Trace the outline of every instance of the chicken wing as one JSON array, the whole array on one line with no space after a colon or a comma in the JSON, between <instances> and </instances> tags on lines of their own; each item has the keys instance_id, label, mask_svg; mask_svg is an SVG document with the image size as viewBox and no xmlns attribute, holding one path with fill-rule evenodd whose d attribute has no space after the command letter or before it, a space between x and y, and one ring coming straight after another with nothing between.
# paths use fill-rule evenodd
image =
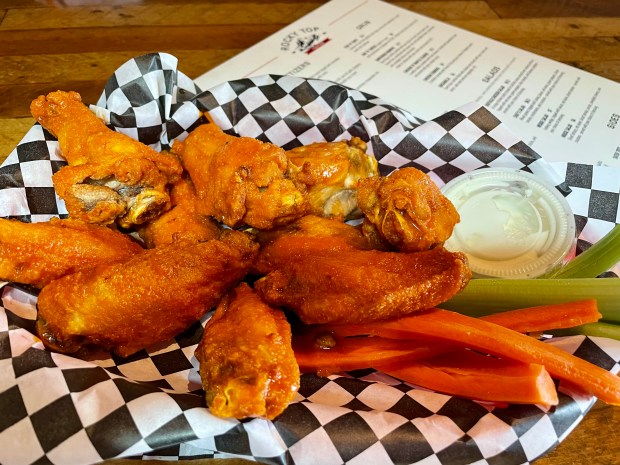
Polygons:
<instances>
[{"instance_id":1,"label":"chicken wing","mask_svg":"<svg viewBox=\"0 0 620 465\"><path fill-rule=\"evenodd\" d=\"M440 247L427 251L413 253L360 250L327 237L305 237L298 235L282 235L261 251L254 268L267 275L255 282L255 290L267 303L293 310L305 324L330 323L358 323L396 317L418 310L434 307L447 300L465 287L471 276L464 254L450 252Z\"/></svg>"},{"instance_id":2,"label":"chicken wing","mask_svg":"<svg viewBox=\"0 0 620 465\"><path fill-rule=\"evenodd\" d=\"M365 216L363 230L369 236L377 236L405 252L412 252L430 249L444 243L451 235L455 225L459 220L459 215L452 203L443 195L435 183L424 173L414 168L403 168L392 172L389 176L361 179L358 186L358 203Z\"/></svg>"},{"instance_id":3,"label":"chicken wing","mask_svg":"<svg viewBox=\"0 0 620 465\"><path fill-rule=\"evenodd\" d=\"M357 204L357 184L360 179L378 175L377 161L373 156L366 154L367 144L357 136L348 141L328 142L315 143L298 147L287 152L287 157L299 169L292 171L293 175L298 182L304 184L307 189L307 195L310 205L310 213L320 216L329 217L335 217L347 220L359 218L363 216Z\"/></svg>"},{"instance_id":4,"label":"chicken wing","mask_svg":"<svg viewBox=\"0 0 620 465\"><path fill-rule=\"evenodd\" d=\"M313 215L307 215L290 224L267 231L258 231L256 237L261 246L259 257L255 262L252 270L252 274L264 275L274 270L277 265L286 261L291 251L287 248L280 246L279 239L291 236L305 239L322 241L325 248L335 252L344 249L370 250L374 249L383 250L384 244L371 242L362 233L360 228L332 218L326 218Z\"/></svg>"},{"instance_id":5,"label":"chicken wing","mask_svg":"<svg viewBox=\"0 0 620 465\"><path fill-rule=\"evenodd\" d=\"M247 284L243 283L228 296L221 301L213 316L208 322L195 355L200 363L200 373L207 403L213 414L222 417L264 417L272 420L286 408L299 388L300 373L291 344L291 329L283 312L264 303Z\"/></svg>"},{"instance_id":6,"label":"chicken wing","mask_svg":"<svg viewBox=\"0 0 620 465\"><path fill-rule=\"evenodd\" d=\"M78 220L52 218L49 222L26 223L15 220L0 219L0 279L40 287L65 275L101 264L126 260L142 251L142 247L128 236L105 226L88 224Z\"/></svg>"},{"instance_id":7,"label":"chicken wing","mask_svg":"<svg viewBox=\"0 0 620 465\"><path fill-rule=\"evenodd\" d=\"M50 283L41 290L38 301L37 331L46 346L53 350L64 353L73 353L88 345L95 345L113 351L121 356L126 356L155 343L165 341L185 329L218 303L221 297L238 283L247 273L256 255L258 246L248 234L227 230L219 239L201 243L189 242L175 242L169 245L147 250L123 262L103 265L66 276Z\"/></svg>"},{"instance_id":8,"label":"chicken wing","mask_svg":"<svg viewBox=\"0 0 620 465\"><path fill-rule=\"evenodd\" d=\"M201 206L192 183L188 177L184 177L171 186L170 192L172 208L158 217L142 225L138 230L139 235L143 240L147 248L157 247L168 244L178 240L189 240L197 242L202 242L219 237L221 230L217 222L211 218L201 213Z\"/></svg>"},{"instance_id":9,"label":"chicken wing","mask_svg":"<svg viewBox=\"0 0 620 465\"><path fill-rule=\"evenodd\" d=\"M205 124L197 128L182 142L175 142L172 151L181 159L193 182L199 197L203 203L206 213L230 227L248 225L258 229L268 229L294 220L305 214L309 206L303 194L289 177L288 169L289 163L284 150L272 144L246 137L235 137L226 134L214 124Z\"/></svg>"},{"instance_id":10,"label":"chicken wing","mask_svg":"<svg viewBox=\"0 0 620 465\"><path fill-rule=\"evenodd\" d=\"M157 215L169 208L169 197L166 185L179 178L182 168L177 159L168 154L160 153L126 135L112 130L82 103L79 93L58 91L44 96L40 96L31 103L31 112L34 118L58 139L61 151L68 164L53 175L56 192L65 202L70 216L90 222L107 224L117 221L120 226L127 228L134 224L140 224Z\"/></svg>"}]
</instances>

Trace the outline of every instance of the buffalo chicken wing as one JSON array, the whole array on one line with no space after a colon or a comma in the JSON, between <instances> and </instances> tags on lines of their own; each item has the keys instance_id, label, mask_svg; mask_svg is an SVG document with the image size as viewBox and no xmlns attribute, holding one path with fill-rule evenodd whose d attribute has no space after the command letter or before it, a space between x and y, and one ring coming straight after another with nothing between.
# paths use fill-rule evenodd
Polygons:
<instances>
[{"instance_id":1,"label":"buffalo chicken wing","mask_svg":"<svg viewBox=\"0 0 620 465\"><path fill-rule=\"evenodd\" d=\"M247 284L243 283L221 302L213 316L208 322L195 355L200 363L200 373L208 407L216 416L241 418L258 416L273 419L285 409L299 388L300 374L291 343L291 329L282 311L271 307L264 303Z\"/></svg>"},{"instance_id":2,"label":"buffalo chicken wing","mask_svg":"<svg viewBox=\"0 0 620 465\"><path fill-rule=\"evenodd\" d=\"M267 303L293 310L305 324L332 323L357 323L397 317L416 311L433 307L447 300L461 290L469 281L471 274L464 255L450 252L440 247L427 251L412 253L363 250L344 244L342 240L325 237L305 237L298 235L283 235L262 249L254 269L265 276L256 281L255 289Z\"/></svg>"},{"instance_id":3,"label":"buffalo chicken wing","mask_svg":"<svg viewBox=\"0 0 620 465\"><path fill-rule=\"evenodd\" d=\"M358 187L358 203L365 215L363 230L370 237L378 237L405 252L412 252L426 250L443 244L451 235L455 225L459 220L459 215L452 203L441 192L428 175L414 168L402 168L385 177L366 178L360 181Z\"/></svg>"},{"instance_id":4,"label":"buffalo chicken wing","mask_svg":"<svg viewBox=\"0 0 620 465\"><path fill-rule=\"evenodd\" d=\"M237 137L226 134L214 124L204 124L195 129L183 142L175 142L171 151L179 156L195 187L199 198L203 202L204 212L230 227L250 226L259 229L267 229L293 221L305 214L308 208L308 203L303 193L289 176L289 163L284 150L272 144L247 137Z\"/></svg>"},{"instance_id":5,"label":"buffalo chicken wing","mask_svg":"<svg viewBox=\"0 0 620 465\"><path fill-rule=\"evenodd\" d=\"M171 186L170 193L172 206L170 210L141 226L138 230L139 235L143 240L147 248L152 248L166 245L178 240L186 240L201 242L220 237L221 228L216 221L201 212L201 205L191 181L188 177L184 177Z\"/></svg>"},{"instance_id":6,"label":"buffalo chicken wing","mask_svg":"<svg viewBox=\"0 0 620 465\"><path fill-rule=\"evenodd\" d=\"M245 233L230 230L219 239L201 243L189 242L175 242L169 245L147 250L123 262L103 265L66 276L46 285L39 294L37 330L45 345L58 352L73 353L88 345L95 345L115 352L121 356L127 356L154 343L165 341L185 329L218 303L222 296L236 285L247 273L257 253L258 245Z\"/></svg>"},{"instance_id":7,"label":"buffalo chicken wing","mask_svg":"<svg viewBox=\"0 0 620 465\"><path fill-rule=\"evenodd\" d=\"M127 260L142 251L142 247L128 236L105 226L89 224L78 220L53 218L48 222L26 223L15 220L0 219L0 279L41 287L65 275L101 264Z\"/></svg>"},{"instance_id":8,"label":"buffalo chicken wing","mask_svg":"<svg viewBox=\"0 0 620 465\"><path fill-rule=\"evenodd\" d=\"M296 180L306 186L308 199L310 204L310 213L320 216L344 219L354 219L363 216L357 204L357 184L360 179L378 175L377 161L373 156L366 154L366 143L357 137L353 137L350 141L320 142L298 147L287 152L287 157L298 169L292 171Z\"/></svg>"},{"instance_id":9,"label":"buffalo chicken wing","mask_svg":"<svg viewBox=\"0 0 620 465\"><path fill-rule=\"evenodd\" d=\"M158 152L126 135L111 130L82 102L79 93L58 91L37 98L31 104L31 112L34 118L58 139L61 152L68 164L53 175L53 180L57 194L64 200L70 216L90 222L108 224L116 221L120 226L125 228L142 223L158 215L169 208L169 198L167 184L179 178L182 168L178 161L170 155Z\"/></svg>"}]
</instances>

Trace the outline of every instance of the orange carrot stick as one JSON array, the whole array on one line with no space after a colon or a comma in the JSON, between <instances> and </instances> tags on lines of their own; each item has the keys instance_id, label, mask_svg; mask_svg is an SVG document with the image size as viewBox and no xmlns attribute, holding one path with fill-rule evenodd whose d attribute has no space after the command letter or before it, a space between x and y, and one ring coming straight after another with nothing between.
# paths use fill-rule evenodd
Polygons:
<instances>
[{"instance_id":1,"label":"orange carrot stick","mask_svg":"<svg viewBox=\"0 0 620 465\"><path fill-rule=\"evenodd\" d=\"M378 363L389 363L427 357L451 349L444 344L421 342L413 340L406 340L388 339L380 337L362 337L342 338L329 333L310 330L303 334L293 334L293 347L300 370L307 373L317 373L323 376L340 371L345 371L368 368Z\"/></svg>"},{"instance_id":2,"label":"orange carrot stick","mask_svg":"<svg viewBox=\"0 0 620 465\"><path fill-rule=\"evenodd\" d=\"M451 347L444 344L434 344L415 342L410 339L410 335L403 333L410 324L415 325L416 314L411 314L400 319L401 326L394 335L394 328L384 330L385 322L381 321L362 325L313 325L306 327L303 334L295 334L294 339L295 354L302 371L326 373L367 368L374 363L384 363L405 358L415 360L448 351ZM565 328L598 321L601 317L594 299L574 302L540 306L502 312L482 317L483 319L520 332L532 332L550 329ZM353 339L344 336L374 334L388 338L403 338L401 342L391 343L382 337L357 338ZM333 345L329 348L320 347L319 339L327 335L332 338Z\"/></svg>"},{"instance_id":3,"label":"orange carrot stick","mask_svg":"<svg viewBox=\"0 0 620 465\"><path fill-rule=\"evenodd\" d=\"M529 364L482 355L465 349L462 349L421 360L387 363L374 368L404 381L447 394L484 401L543 405L547 407L558 404L558 397L554 382L545 368L538 364Z\"/></svg>"},{"instance_id":4,"label":"orange carrot stick","mask_svg":"<svg viewBox=\"0 0 620 465\"><path fill-rule=\"evenodd\" d=\"M446 310L436 309L418 313L413 317L400 318L382 322L378 325L374 323L369 325L347 325L346 330L359 329L352 326L364 326L370 328L382 328L373 333L386 337L406 338L414 335L419 338L461 344L465 347L530 364L542 364L553 377L567 380L576 385L586 392L597 397L608 404L620 405L620 378L603 369L558 348L517 332L483 320L466 316ZM357 334L369 334L366 330Z\"/></svg>"},{"instance_id":5,"label":"orange carrot stick","mask_svg":"<svg viewBox=\"0 0 620 465\"><path fill-rule=\"evenodd\" d=\"M481 317L484 320L523 333L575 327L583 324L596 322L603 316L599 313L596 299L578 301L532 307L501 312Z\"/></svg>"}]
</instances>

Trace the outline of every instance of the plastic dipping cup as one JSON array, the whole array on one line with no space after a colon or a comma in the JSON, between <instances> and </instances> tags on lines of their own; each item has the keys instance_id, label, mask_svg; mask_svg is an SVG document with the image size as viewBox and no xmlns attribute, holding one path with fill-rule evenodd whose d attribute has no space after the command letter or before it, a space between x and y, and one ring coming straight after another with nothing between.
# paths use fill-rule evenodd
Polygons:
<instances>
[{"instance_id":1,"label":"plastic dipping cup","mask_svg":"<svg viewBox=\"0 0 620 465\"><path fill-rule=\"evenodd\" d=\"M532 278L545 274L560 265L575 247L575 222L573 214L567 202L558 190L533 174L513 169L489 168L479 170L457 177L443 187L442 192L452 201L460 215L460 220L445 245L448 250L464 252L468 257L471 270L476 277Z\"/></svg>"}]
</instances>

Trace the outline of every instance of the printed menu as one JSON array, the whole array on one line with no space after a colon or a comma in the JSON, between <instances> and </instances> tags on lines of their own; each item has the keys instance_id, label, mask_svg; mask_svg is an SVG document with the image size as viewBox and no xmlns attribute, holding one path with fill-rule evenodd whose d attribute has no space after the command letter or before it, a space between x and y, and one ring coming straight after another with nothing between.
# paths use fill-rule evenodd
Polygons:
<instances>
[{"instance_id":1,"label":"printed menu","mask_svg":"<svg viewBox=\"0 0 620 465\"><path fill-rule=\"evenodd\" d=\"M565 161L597 165L620 166L620 84L584 71L461 29L378 0L332 0L309 14L196 79L196 83L204 90L223 82L263 74L286 74L333 81L372 94L409 111L416 117L426 120L470 102L483 104L548 161Z\"/></svg>"}]
</instances>

